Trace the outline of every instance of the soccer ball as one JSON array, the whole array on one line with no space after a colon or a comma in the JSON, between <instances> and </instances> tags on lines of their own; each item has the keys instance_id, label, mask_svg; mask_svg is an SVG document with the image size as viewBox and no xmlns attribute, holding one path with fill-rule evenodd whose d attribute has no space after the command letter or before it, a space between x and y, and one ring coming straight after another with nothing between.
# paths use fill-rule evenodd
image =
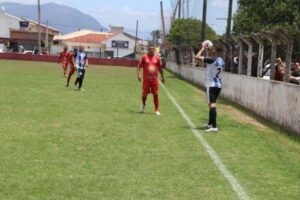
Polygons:
<instances>
[{"instance_id":1,"label":"soccer ball","mask_svg":"<svg viewBox=\"0 0 300 200\"><path fill-rule=\"evenodd\" d=\"M202 43L202 47L203 46L208 49L210 49L214 46L213 45L212 41L208 40L206 40Z\"/></svg>"}]
</instances>

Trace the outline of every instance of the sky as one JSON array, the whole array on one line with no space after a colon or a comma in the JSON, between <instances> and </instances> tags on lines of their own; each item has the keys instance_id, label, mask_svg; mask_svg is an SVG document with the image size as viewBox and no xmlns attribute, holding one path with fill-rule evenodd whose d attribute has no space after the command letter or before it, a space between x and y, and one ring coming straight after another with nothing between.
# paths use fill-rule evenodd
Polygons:
<instances>
[{"instance_id":1,"label":"sky","mask_svg":"<svg viewBox=\"0 0 300 200\"><path fill-rule=\"evenodd\" d=\"M111 25L124 27L126 31L132 34L135 34L136 21L139 20L139 35L144 38L147 37L151 38L150 32L154 30L161 29L162 25L160 11L160 0L84 0L40 0L41 4L51 2L66 5L77 9L84 13L89 14L99 21L103 26L108 27ZM207 0L208 4L207 13L207 23L219 34L223 34L226 30L226 20L221 20L216 18L227 18L228 0ZM190 0L190 9L189 13L195 18L200 19L202 18L202 8L203 0ZM176 2L176 0L162 0L164 8L165 19L167 28L169 26L172 13L172 2ZM0 0L0 2L16 2L26 4L36 4L38 0ZM236 9L236 0L234 0L234 13ZM185 15L187 15L187 11L185 11Z\"/></svg>"}]
</instances>

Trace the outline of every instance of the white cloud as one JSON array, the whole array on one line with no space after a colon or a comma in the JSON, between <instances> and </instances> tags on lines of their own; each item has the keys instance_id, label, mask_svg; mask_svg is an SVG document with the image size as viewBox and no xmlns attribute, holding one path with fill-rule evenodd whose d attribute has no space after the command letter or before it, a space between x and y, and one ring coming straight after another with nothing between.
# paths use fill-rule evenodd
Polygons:
<instances>
[{"instance_id":1,"label":"white cloud","mask_svg":"<svg viewBox=\"0 0 300 200\"><path fill-rule=\"evenodd\" d=\"M129 5L123 6L119 6L114 8L108 7L110 6L101 5L101 7L96 8L93 10L82 10L86 13L88 13L97 19L100 23L106 27L110 25L117 26L123 26L127 32L132 33L130 34L135 34L136 20L139 20L139 27L140 37L145 38L149 38L151 30L160 29L161 27L161 19L159 11L155 12L156 11L143 12L135 9Z\"/></svg>"},{"instance_id":2,"label":"white cloud","mask_svg":"<svg viewBox=\"0 0 300 200\"><path fill-rule=\"evenodd\" d=\"M156 10L150 9L147 12L142 9L137 9L133 7L136 5L132 5L124 2L123 5L113 5L109 2L103 1L102 5L101 3L92 6L88 6L79 8L79 7L72 4L72 0L40 0L41 4L52 2L59 3L57 4L71 5L76 8L87 14L91 15L95 18L103 25L108 28L109 25L120 26L124 26L125 29L132 34L136 33L135 32L136 20L139 20L139 30L142 37L150 37L150 31L161 28L161 21L160 10ZM11 2L15 2L25 4L37 4L37 0L0 0L0 3L7 1ZM169 12L166 9L165 16L167 18ZM167 26L170 22L166 22Z\"/></svg>"},{"instance_id":3,"label":"white cloud","mask_svg":"<svg viewBox=\"0 0 300 200\"><path fill-rule=\"evenodd\" d=\"M225 8L228 8L228 1L226 0L216 0L212 2L212 6L216 8L223 8L221 9Z\"/></svg>"},{"instance_id":4,"label":"white cloud","mask_svg":"<svg viewBox=\"0 0 300 200\"><path fill-rule=\"evenodd\" d=\"M13 2L25 4L37 4L37 0L9 0L11 1L4 0L0 0L0 3L5 2ZM52 0L41 0L41 4L42 3L50 2Z\"/></svg>"},{"instance_id":5,"label":"white cloud","mask_svg":"<svg viewBox=\"0 0 300 200\"><path fill-rule=\"evenodd\" d=\"M116 11L118 12L123 16L130 16L135 17L133 16L138 17L143 17L147 14L146 13L139 11L136 10L131 8L130 6L123 6L125 7L121 7Z\"/></svg>"}]
</instances>

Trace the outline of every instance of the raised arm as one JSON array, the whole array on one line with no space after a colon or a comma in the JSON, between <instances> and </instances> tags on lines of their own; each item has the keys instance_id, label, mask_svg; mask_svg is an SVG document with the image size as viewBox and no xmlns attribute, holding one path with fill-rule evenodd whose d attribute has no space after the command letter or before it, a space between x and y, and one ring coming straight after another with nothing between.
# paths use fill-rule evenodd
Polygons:
<instances>
[{"instance_id":1,"label":"raised arm","mask_svg":"<svg viewBox=\"0 0 300 200\"><path fill-rule=\"evenodd\" d=\"M206 46L202 45L200 51L196 54L195 59L198 60L202 60L200 61L204 60L204 55L203 54L205 51L205 47Z\"/></svg>"}]
</instances>

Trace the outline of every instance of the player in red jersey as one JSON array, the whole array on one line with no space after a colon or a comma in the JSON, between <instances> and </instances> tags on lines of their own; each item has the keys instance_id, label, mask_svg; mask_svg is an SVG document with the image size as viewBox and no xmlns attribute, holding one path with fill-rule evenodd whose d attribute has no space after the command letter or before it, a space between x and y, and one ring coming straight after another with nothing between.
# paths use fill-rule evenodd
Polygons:
<instances>
[{"instance_id":1,"label":"player in red jersey","mask_svg":"<svg viewBox=\"0 0 300 200\"><path fill-rule=\"evenodd\" d=\"M67 69L69 61L70 53L68 51L68 47L66 46L64 46L64 50L60 53L59 62L62 66L64 72L64 76L67 77Z\"/></svg>"},{"instance_id":2,"label":"player in red jersey","mask_svg":"<svg viewBox=\"0 0 300 200\"><path fill-rule=\"evenodd\" d=\"M158 87L159 83L158 76L158 72L160 72L161 76L161 80L164 84L164 78L163 71L160 59L155 53L155 50L153 45L149 45L148 49L148 53L143 55L140 60L138 66L137 71L138 79L139 81L143 80L142 97L142 102L143 104L140 111L143 113L145 109L147 97L148 94L151 93L153 94L155 109L155 114L157 115L161 115L159 111ZM143 68L143 77L141 74L141 68Z\"/></svg>"},{"instance_id":3,"label":"player in red jersey","mask_svg":"<svg viewBox=\"0 0 300 200\"><path fill-rule=\"evenodd\" d=\"M67 86L68 88L70 80L72 76L72 74L73 76L76 70L75 61L74 55L78 52L78 49L76 48L75 47L72 53L70 53L69 60L70 68L67 80L66 88Z\"/></svg>"}]
</instances>

